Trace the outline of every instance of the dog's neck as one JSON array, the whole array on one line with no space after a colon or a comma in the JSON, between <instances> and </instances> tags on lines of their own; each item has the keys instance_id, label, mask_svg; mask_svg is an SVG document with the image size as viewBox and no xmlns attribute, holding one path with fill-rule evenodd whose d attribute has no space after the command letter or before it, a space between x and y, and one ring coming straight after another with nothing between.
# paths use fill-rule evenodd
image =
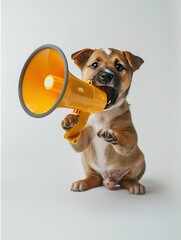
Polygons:
<instances>
[{"instance_id":1,"label":"dog's neck","mask_svg":"<svg viewBox=\"0 0 181 240\"><path fill-rule=\"evenodd\" d=\"M101 121L104 121L105 118L108 117L114 118L118 116L120 116L125 113L125 112L129 110L129 105L126 100L125 98L123 102L123 99L121 105L115 105L109 109L107 109L101 112L96 114L96 118Z\"/></svg>"}]
</instances>

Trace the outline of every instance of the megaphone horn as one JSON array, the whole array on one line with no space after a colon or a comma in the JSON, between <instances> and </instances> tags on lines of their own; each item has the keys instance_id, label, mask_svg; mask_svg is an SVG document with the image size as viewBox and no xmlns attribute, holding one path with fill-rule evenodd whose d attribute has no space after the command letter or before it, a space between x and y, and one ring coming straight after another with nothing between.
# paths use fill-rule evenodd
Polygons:
<instances>
[{"instance_id":1,"label":"megaphone horn","mask_svg":"<svg viewBox=\"0 0 181 240\"><path fill-rule=\"evenodd\" d=\"M105 108L107 101L107 97L105 93L92 85L90 81L88 82L79 79L72 75L68 70L68 66L66 58L61 49L54 45L48 44L49 45L44 45L35 50L29 57L25 63L20 76L19 85L19 98L22 106L26 113L33 117L40 118L47 116L57 108L59 107L70 108L76 110L75 113L79 115L79 122L65 133L64 137L72 143L77 144L81 132L85 126L90 115L101 111Z\"/></svg>"}]
</instances>

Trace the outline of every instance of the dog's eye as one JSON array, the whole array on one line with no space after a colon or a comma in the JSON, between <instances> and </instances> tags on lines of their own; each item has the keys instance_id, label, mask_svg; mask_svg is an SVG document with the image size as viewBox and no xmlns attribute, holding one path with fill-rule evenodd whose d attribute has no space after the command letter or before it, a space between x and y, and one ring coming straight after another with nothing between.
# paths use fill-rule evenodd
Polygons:
<instances>
[{"instance_id":1,"label":"dog's eye","mask_svg":"<svg viewBox=\"0 0 181 240\"><path fill-rule=\"evenodd\" d=\"M123 67L120 63L118 63L115 65L116 69L120 72L123 71L124 68Z\"/></svg>"},{"instance_id":2,"label":"dog's eye","mask_svg":"<svg viewBox=\"0 0 181 240\"><path fill-rule=\"evenodd\" d=\"M98 61L96 61L92 63L91 66L92 69L96 69L98 66Z\"/></svg>"}]
</instances>

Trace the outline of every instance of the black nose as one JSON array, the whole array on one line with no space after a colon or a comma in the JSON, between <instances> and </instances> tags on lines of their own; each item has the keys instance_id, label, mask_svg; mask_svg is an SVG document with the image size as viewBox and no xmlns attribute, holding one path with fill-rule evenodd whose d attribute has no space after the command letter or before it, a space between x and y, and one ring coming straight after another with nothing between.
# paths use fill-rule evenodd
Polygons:
<instances>
[{"instance_id":1,"label":"black nose","mask_svg":"<svg viewBox=\"0 0 181 240\"><path fill-rule=\"evenodd\" d=\"M111 82L111 81L114 77L114 73L110 72L106 72L104 71L100 73L99 79L102 83L106 84Z\"/></svg>"}]
</instances>

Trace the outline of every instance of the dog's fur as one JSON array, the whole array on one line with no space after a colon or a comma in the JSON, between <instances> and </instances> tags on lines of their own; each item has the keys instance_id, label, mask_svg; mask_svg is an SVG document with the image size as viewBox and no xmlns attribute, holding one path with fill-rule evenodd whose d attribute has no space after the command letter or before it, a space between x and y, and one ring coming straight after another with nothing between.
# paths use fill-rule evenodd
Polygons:
<instances>
[{"instance_id":1,"label":"dog's fur","mask_svg":"<svg viewBox=\"0 0 181 240\"><path fill-rule=\"evenodd\" d=\"M132 54L126 51L121 51L111 48L109 49L99 49L95 50L89 49L84 49L73 54L72 53L72 58L82 72L82 77L85 81L92 80L92 84L106 92L109 101L106 106L105 110L93 116L91 116L86 126L82 132L80 139L77 144L71 146L78 152L82 152L82 160L86 176L85 179L73 183L72 188L73 191L83 191L104 184L108 189L112 189L118 184L127 189L130 193L137 194L145 194L145 187L138 182L144 173L145 169L145 163L144 156L137 144L137 134L132 122L129 106L126 99L131 84L133 72L137 70L141 66L144 61L139 57ZM65 130L71 127L78 122L78 116L69 113L62 122L62 126ZM109 93L112 97L111 101L109 95Z\"/></svg>"}]
</instances>

